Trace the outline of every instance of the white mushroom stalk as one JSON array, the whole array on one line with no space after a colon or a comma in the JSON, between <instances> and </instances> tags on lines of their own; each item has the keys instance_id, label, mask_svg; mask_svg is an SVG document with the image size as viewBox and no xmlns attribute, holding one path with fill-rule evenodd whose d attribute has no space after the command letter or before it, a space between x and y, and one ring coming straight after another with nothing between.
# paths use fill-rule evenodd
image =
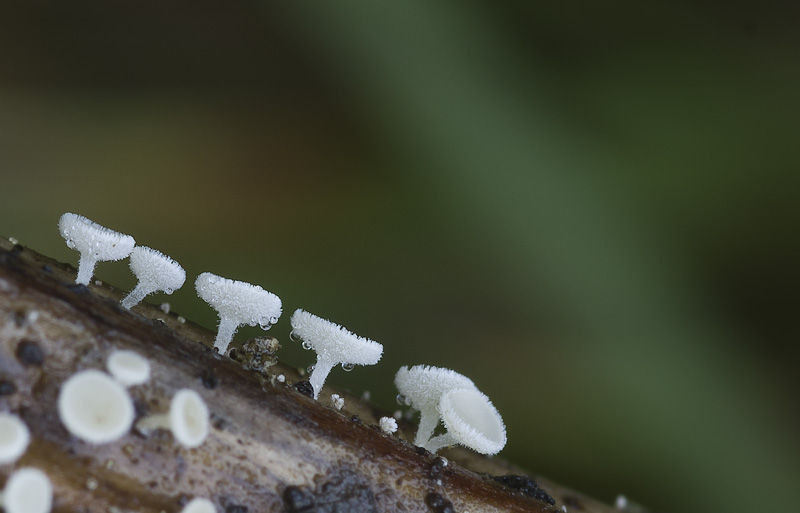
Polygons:
<instances>
[{"instance_id":1,"label":"white mushroom stalk","mask_svg":"<svg viewBox=\"0 0 800 513\"><path fill-rule=\"evenodd\" d=\"M25 467L13 472L7 481L1 497L0 502L7 513L50 513L52 506L52 484L46 474L37 468Z\"/></svg>"},{"instance_id":2,"label":"white mushroom stalk","mask_svg":"<svg viewBox=\"0 0 800 513\"><path fill-rule=\"evenodd\" d=\"M134 417L134 409L132 400L127 391L122 385L103 372L96 370L87 370L77 373L64 382L59 393L58 404L59 415L62 423L71 434L89 443L100 444L112 442L120 438L130 430Z\"/></svg>"},{"instance_id":3,"label":"white mushroom stalk","mask_svg":"<svg viewBox=\"0 0 800 513\"><path fill-rule=\"evenodd\" d=\"M107 368L114 379L126 387L143 384L147 382L150 376L150 365L146 358L133 351L127 350L114 350L108 358L107 363Z\"/></svg>"},{"instance_id":4,"label":"white mushroom stalk","mask_svg":"<svg viewBox=\"0 0 800 513\"><path fill-rule=\"evenodd\" d=\"M399 369L395 377L395 385L400 394L399 400L420 412L420 420L414 443L418 446L425 446L429 441L440 421L439 406L441 398L446 392L456 389L477 389L470 379L454 371L449 369L423 365L417 365L410 368L404 366Z\"/></svg>"},{"instance_id":5,"label":"white mushroom stalk","mask_svg":"<svg viewBox=\"0 0 800 513\"><path fill-rule=\"evenodd\" d=\"M280 298L276 295L258 286L243 282L228 279L206 272L199 275L195 281L195 285L198 295L216 310L220 318L219 326L214 346L222 355L226 352L236 331L240 325L260 326L265 331L277 322L282 312L282 306Z\"/></svg>"},{"instance_id":6,"label":"white mushroom stalk","mask_svg":"<svg viewBox=\"0 0 800 513\"><path fill-rule=\"evenodd\" d=\"M170 294L183 286L186 278L185 270L174 260L158 251L147 247L139 246L134 248L130 254L130 268L139 281L136 286L121 302L122 307L129 309L143 300L147 295L160 291Z\"/></svg>"},{"instance_id":7,"label":"white mushroom stalk","mask_svg":"<svg viewBox=\"0 0 800 513\"><path fill-rule=\"evenodd\" d=\"M297 309L292 316L291 321L293 336L303 339L303 348L312 349L317 353L317 361L314 367L309 380L314 392L314 400L318 399L320 392L329 373L333 367L340 364L345 368L355 365L374 365L380 360L384 347L379 343L366 338L355 335L340 325L314 315L301 309Z\"/></svg>"},{"instance_id":8,"label":"white mushroom stalk","mask_svg":"<svg viewBox=\"0 0 800 513\"><path fill-rule=\"evenodd\" d=\"M76 283L87 285L93 276L95 266L98 261L116 261L127 257L136 245L133 237L111 230L77 214L64 213L59 220L59 230L69 248L77 250L80 254L80 258Z\"/></svg>"},{"instance_id":9,"label":"white mushroom stalk","mask_svg":"<svg viewBox=\"0 0 800 513\"><path fill-rule=\"evenodd\" d=\"M30 441L30 433L25 423L16 415L9 413L0 413L0 465L8 464L14 462L22 456L26 450Z\"/></svg>"},{"instance_id":10,"label":"white mushroom stalk","mask_svg":"<svg viewBox=\"0 0 800 513\"><path fill-rule=\"evenodd\" d=\"M205 403L198 393L190 389L181 389L173 396L168 414L157 414L148 416L137 422L136 429L146 434L155 429L166 429L172 432L175 439L182 445L188 448L194 448L200 446L205 440L209 432L209 411Z\"/></svg>"},{"instance_id":11,"label":"white mushroom stalk","mask_svg":"<svg viewBox=\"0 0 800 513\"><path fill-rule=\"evenodd\" d=\"M447 432L433 438L425 445L426 449L434 453L444 447L457 444L467 447L481 454L492 455L498 453L505 445L507 440L505 426L499 413L485 395L476 389L457 389L448 392L443 395L440 402L439 410Z\"/></svg>"}]
</instances>

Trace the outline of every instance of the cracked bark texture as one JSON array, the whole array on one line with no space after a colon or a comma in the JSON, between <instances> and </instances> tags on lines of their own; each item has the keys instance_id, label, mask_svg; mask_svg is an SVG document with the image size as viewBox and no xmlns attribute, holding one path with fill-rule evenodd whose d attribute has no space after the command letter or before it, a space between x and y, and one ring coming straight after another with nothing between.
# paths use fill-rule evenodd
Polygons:
<instances>
[{"instance_id":1,"label":"cracked bark texture","mask_svg":"<svg viewBox=\"0 0 800 513\"><path fill-rule=\"evenodd\" d=\"M280 362L260 373L212 351L214 333L146 303L127 311L118 305L124 293L108 285L75 286L75 269L1 238L0 243L0 411L16 412L31 429L32 441L26 453L14 465L0 465L0 484L16 467L31 466L45 470L54 485L54 512L177 512L193 496L207 497L225 513L288 511L319 512L550 512L562 510L601 513L617 510L538 476L530 476L557 501L553 506L495 480L491 476L527 473L499 458L488 458L456 448L443 451L450 463L410 444L417 426L401 421L397 435L383 434L377 426L380 417L391 413L328 385L325 392L344 396L346 407L340 411L308 397L292 386L303 379L293 368ZM130 388L138 418L167 410L171 396L182 387L198 391L211 411L212 429L207 441L196 450L178 446L168 431L158 430L146 436L133 429L117 442L95 446L72 437L61 424L55 406L60 385L78 369L105 369L106 357L115 349L131 349L147 357L153 370L148 384ZM284 384L274 379L284 373Z\"/></svg>"}]
</instances>

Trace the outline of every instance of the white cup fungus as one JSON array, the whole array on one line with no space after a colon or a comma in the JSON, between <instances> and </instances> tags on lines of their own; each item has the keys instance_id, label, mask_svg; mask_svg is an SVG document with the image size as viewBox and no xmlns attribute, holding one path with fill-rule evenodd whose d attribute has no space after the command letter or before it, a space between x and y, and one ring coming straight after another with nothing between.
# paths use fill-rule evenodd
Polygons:
<instances>
[{"instance_id":1,"label":"white cup fungus","mask_svg":"<svg viewBox=\"0 0 800 513\"><path fill-rule=\"evenodd\" d=\"M142 432L147 433L154 429L166 429L171 431L175 439L182 445L188 448L194 448L200 446L205 440L209 432L210 425L209 418L209 411L205 403L196 391L189 389L181 389L173 396L168 413L150 415L138 421L136 427Z\"/></svg>"},{"instance_id":2,"label":"white cup fungus","mask_svg":"<svg viewBox=\"0 0 800 513\"><path fill-rule=\"evenodd\" d=\"M30 441L30 433L25 423L16 415L9 413L0 413L0 465L12 463L19 459L26 450Z\"/></svg>"},{"instance_id":3,"label":"white cup fungus","mask_svg":"<svg viewBox=\"0 0 800 513\"><path fill-rule=\"evenodd\" d=\"M79 265L76 283L88 285L93 275L96 263L100 261L115 261L128 257L135 245L135 238L107 228L79 215L71 213L64 213L59 220L59 230L69 248L77 250L80 254Z\"/></svg>"},{"instance_id":4,"label":"white cup fungus","mask_svg":"<svg viewBox=\"0 0 800 513\"><path fill-rule=\"evenodd\" d=\"M505 426L499 413L492 404L488 397L476 389L457 389L447 392L442 396L439 406L439 411L447 431L446 433L432 438L425 446L428 451L435 452L444 447L456 444L462 445L482 454L491 455L500 451L505 445L507 440Z\"/></svg>"},{"instance_id":5,"label":"white cup fungus","mask_svg":"<svg viewBox=\"0 0 800 513\"><path fill-rule=\"evenodd\" d=\"M134 248L130 254L130 267L138 280L136 287L120 302L125 309L130 309L141 301L149 294L160 291L170 294L183 286L186 278L185 270L173 259L152 248L141 246Z\"/></svg>"},{"instance_id":6,"label":"white cup fungus","mask_svg":"<svg viewBox=\"0 0 800 513\"><path fill-rule=\"evenodd\" d=\"M305 348L314 350L317 354L317 361L310 376L309 380L314 392L314 400L318 399L320 392L329 373L333 367L340 364L350 368L354 365L375 365L380 359L383 352L383 346L379 343L352 333L340 325L314 315L301 309L297 309L292 316L291 321L293 335L301 338Z\"/></svg>"},{"instance_id":7,"label":"white cup fungus","mask_svg":"<svg viewBox=\"0 0 800 513\"><path fill-rule=\"evenodd\" d=\"M69 378L61 387L58 400L58 409L61 422L71 434L89 443L100 444L112 442L120 438L130 430L134 417L134 410L131 398L123 386L108 375L98 370L86 370L77 373Z\"/></svg>"},{"instance_id":8,"label":"white cup fungus","mask_svg":"<svg viewBox=\"0 0 800 513\"><path fill-rule=\"evenodd\" d=\"M6 483L0 502L7 513L47 513L51 511L52 505L52 484L46 474L37 468L25 467L13 472Z\"/></svg>"},{"instance_id":9,"label":"white cup fungus","mask_svg":"<svg viewBox=\"0 0 800 513\"><path fill-rule=\"evenodd\" d=\"M414 443L418 446L425 446L430 439L440 421L440 416L438 408L442 395L453 389L476 389L474 383L468 378L450 369L423 365L417 365L410 368L404 366L399 369L395 377L395 385L400 394L398 397L402 403L409 405L420 412L420 420Z\"/></svg>"},{"instance_id":10,"label":"white cup fungus","mask_svg":"<svg viewBox=\"0 0 800 513\"><path fill-rule=\"evenodd\" d=\"M126 387L143 384L147 382L150 376L150 365L146 358L133 351L127 350L114 350L107 359L107 368L113 378Z\"/></svg>"},{"instance_id":11,"label":"white cup fungus","mask_svg":"<svg viewBox=\"0 0 800 513\"><path fill-rule=\"evenodd\" d=\"M216 513L217 510L213 503L209 500L204 498L195 498L188 502L181 511L181 513Z\"/></svg>"}]
</instances>

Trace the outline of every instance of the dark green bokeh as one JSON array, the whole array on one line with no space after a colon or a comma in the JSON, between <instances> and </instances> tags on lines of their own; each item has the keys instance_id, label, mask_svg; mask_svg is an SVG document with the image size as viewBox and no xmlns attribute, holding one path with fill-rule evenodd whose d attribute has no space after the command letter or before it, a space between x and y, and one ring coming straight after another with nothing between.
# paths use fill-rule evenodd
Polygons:
<instances>
[{"instance_id":1,"label":"dark green bokeh","mask_svg":"<svg viewBox=\"0 0 800 513\"><path fill-rule=\"evenodd\" d=\"M288 315L299 306L385 344L385 359L377 366L332 374L330 379L358 391L369 389L378 403L394 409L393 372L402 364L426 363L454 368L472 378L504 414L510 441L502 456L608 502L621 493L658 511L722 511L789 510L798 503L797 317L800 154L797 136L800 43L794 7L729 3L584 5L580 2L377 6L370 2L306 4L186 2L182 7L147 1L127 6L99 2L38 7L27 4L1 7L0 24L0 232L59 260L78 262L57 234L56 221L65 210L80 213L171 255L185 266L190 281L203 270L259 284L281 296L286 313L273 332L285 343L280 357L297 366L312 364L312 356L288 340ZM212 328L217 318L188 285L173 295L150 297ZM99 264L96 276L123 288L135 284L125 264ZM237 339L258 333L246 328Z\"/></svg>"}]
</instances>

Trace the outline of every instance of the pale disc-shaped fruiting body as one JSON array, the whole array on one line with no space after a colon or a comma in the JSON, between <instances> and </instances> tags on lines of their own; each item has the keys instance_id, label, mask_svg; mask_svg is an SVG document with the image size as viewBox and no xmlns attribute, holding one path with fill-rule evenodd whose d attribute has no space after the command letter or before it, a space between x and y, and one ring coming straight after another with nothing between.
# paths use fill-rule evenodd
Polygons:
<instances>
[{"instance_id":1,"label":"pale disc-shaped fruiting body","mask_svg":"<svg viewBox=\"0 0 800 513\"><path fill-rule=\"evenodd\" d=\"M25 467L13 472L7 482L2 494L2 505L7 513L47 513L51 511L52 503L52 484L46 474L37 468Z\"/></svg>"},{"instance_id":2,"label":"pale disc-shaped fruiting body","mask_svg":"<svg viewBox=\"0 0 800 513\"><path fill-rule=\"evenodd\" d=\"M188 448L194 448L200 446L205 440L208 435L210 426L210 418L209 411L205 403L196 391L189 389L181 389L172 397L168 414L156 414L143 418L137 422L136 428L145 434L154 429L169 429L178 443Z\"/></svg>"},{"instance_id":3,"label":"pale disc-shaped fruiting body","mask_svg":"<svg viewBox=\"0 0 800 513\"><path fill-rule=\"evenodd\" d=\"M507 440L505 427L500 415L487 396L475 389L458 389L447 392L442 396L439 407L442 420L448 432L431 439L424 447L433 453L442 448L450 445L457 444L467 447L481 454L492 455L500 451L505 445Z\"/></svg>"},{"instance_id":4,"label":"pale disc-shaped fruiting body","mask_svg":"<svg viewBox=\"0 0 800 513\"><path fill-rule=\"evenodd\" d=\"M30 433L25 423L16 415L9 413L0 413L0 465L12 463L21 457L27 448L30 441Z\"/></svg>"},{"instance_id":5,"label":"pale disc-shaped fruiting body","mask_svg":"<svg viewBox=\"0 0 800 513\"><path fill-rule=\"evenodd\" d=\"M304 347L314 349L317 355L317 360L309 380L314 392L314 399L318 398L324 382L332 368L337 365L374 365L380 360L384 347L379 343L352 333L340 325L314 315L301 309L297 309L292 316L291 321L293 335L300 338L304 341Z\"/></svg>"},{"instance_id":6,"label":"pale disc-shaped fruiting body","mask_svg":"<svg viewBox=\"0 0 800 513\"><path fill-rule=\"evenodd\" d=\"M59 220L59 230L68 247L77 250L80 254L79 266L76 283L87 285L93 276L95 266L98 261L115 261L128 257L135 245L135 238L107 228L79 215L71 213L64 213Z\"/></svg>"},{"instance_id":7,"label":"pale disc-shaped fruiting body","mask_svg":"<svg viewBox=\"0 0 800 513\"><path fill-rule=\"evenodd\" d=\"M134 351L126 350L116 350L111 353L107 360L107 368L112 376L116 380L126 387L143 384L147 382L150 376L150 364L146 359Z\"/></svg>"},{"instance_id":8,"label":"pale disc-shaped fruiting body","mask_svg":"<svg viewBox=\"0 0 800 513\"><path fill-rule=\"evenodd\" d=\"M258 286L243 282L228 279L206 272L199 275L195 281L195 285L198 295L218 312L220 322L214 346L221 354L225 353L236 331L240 325L260 325L262 329L268 329L277 322L282 312L282 306L280 298L276 295Z\"/></svg>"},{"instance_id":9,"label":"pale disc-shaped fruiting body","mask_svg":"<svg viewBox=\"0 0 800 513\"><path fill-rule=\"evenodd\" d=\"M203 498L195 498L188 502L181 511L181 513L216 513L216 509L214 505L210 500Z\"/></svg>"},{"instance_id":10,"label":"pale disc-shaped fruiting body","mask_svg":"<svg viewBox=\"0 0 800 513\"><path fill-rule=\"evenodd\" d=\"M405 402L420 412L420 423L413 443L418 446L424 446L430 439L440 421L440 415L438 409L442 395L451 390L458 389L477 389L472 380L450 369L423 365L417 365L410 368L404 366L399 369L395 377L395 386Z\"/></svg>"},{"instance_id":11,"label":"pale disc-shaped fruiting body","mask_svg":"<svg viewBox=\"0 0 800 513\"><path fill-rule=\"evenodd\" d=\"M97 444L113 442L129 431L134 418L134 407L130 396L123 386L105 373L97 370L85 370L73 375L62 385L58 400L58 410L61 421L70 433L87 442Z\"/></svg>"},{"instance_id":12,"label":"pale disc-shaped fruiting body","mask_svg":"<svg viewBox=\"0 0 800 513\"><path fill-rule=\"evenodd\" d=\"M121 302L122 307L129 309L137 304L149 294L160 291L170 294L182 287L186 278L185 270L174 260L158 251L147 247L139 246L134 248L130 254L130 268L139 281L136 286Z\"/></svg>"}]
</instances>

